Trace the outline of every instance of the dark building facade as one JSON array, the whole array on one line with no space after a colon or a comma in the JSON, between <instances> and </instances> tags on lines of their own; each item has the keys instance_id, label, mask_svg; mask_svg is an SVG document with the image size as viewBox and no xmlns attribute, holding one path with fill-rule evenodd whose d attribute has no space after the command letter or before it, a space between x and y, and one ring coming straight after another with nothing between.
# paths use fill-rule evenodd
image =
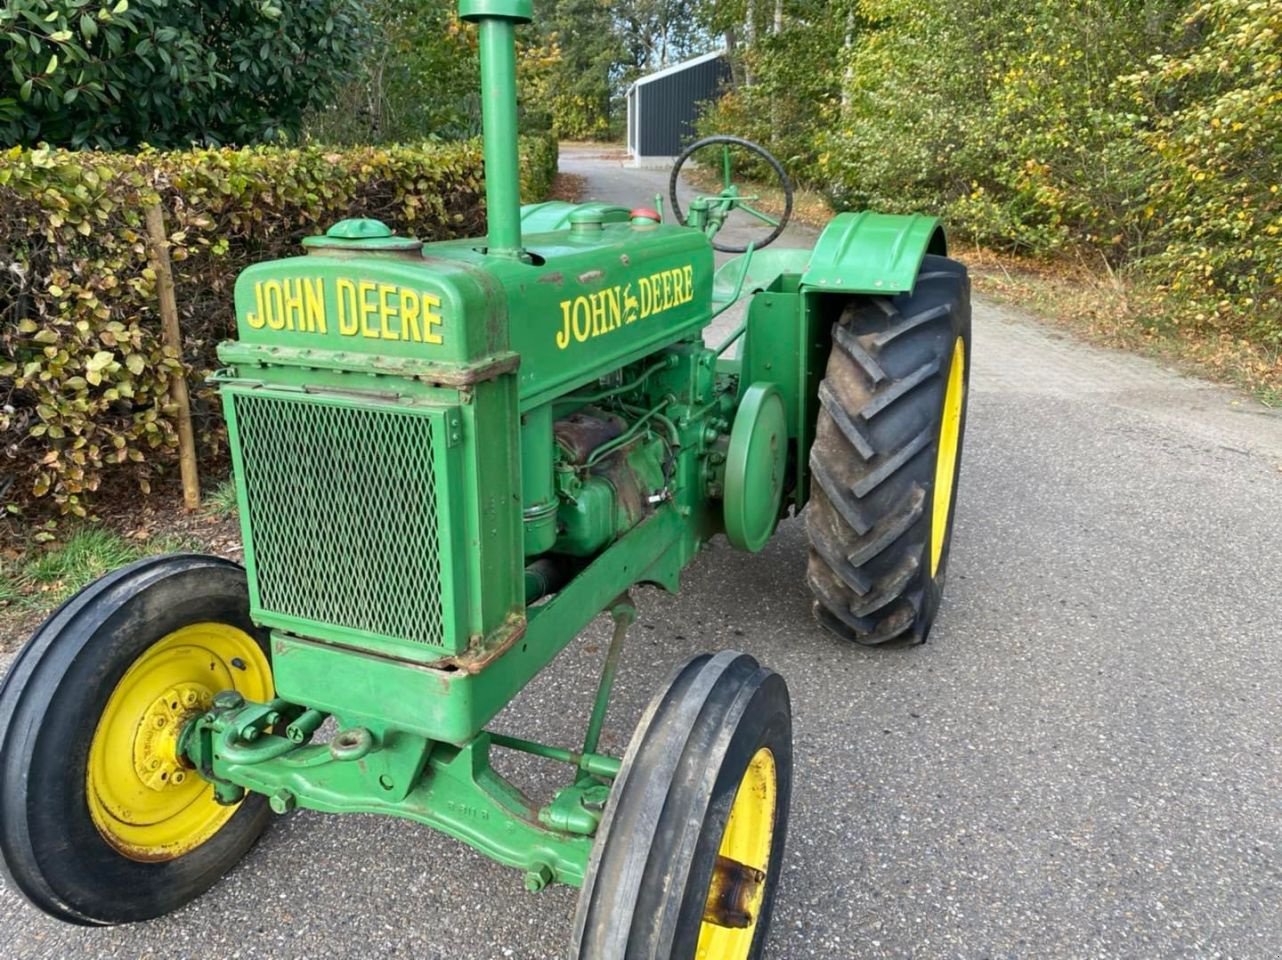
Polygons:
<instances>
[{"instance_id":1,"label":"dark building facade","mask_svg":"<svg viewBox=\"0 0 1282 960\"><path fill-rule=\"evenodd\" d=\"M695 136L694 123L698 115L700 104L716 99L730 79L730 67L724 52L719 51L677 64L640 79L628 90L628 149L635 162L674 159Z\"/></svg>"}]
</instances>

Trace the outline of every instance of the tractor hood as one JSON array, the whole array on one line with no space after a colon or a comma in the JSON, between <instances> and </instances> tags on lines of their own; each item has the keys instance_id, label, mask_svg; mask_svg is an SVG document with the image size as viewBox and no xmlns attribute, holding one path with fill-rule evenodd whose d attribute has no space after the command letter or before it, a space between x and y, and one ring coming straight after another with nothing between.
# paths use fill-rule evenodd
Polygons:
<instances>
[{"instance_id":1,"label":"tractor hood","mask_svg":"<svg viewBox=\"0 0 1282 960\"><path fill-rule=\"evenodd\" d=\"M405 376L446 384L465 384L501 369L519 368L520 395L525 406L596 379L602 371L648 354L658 345L697 331L708 322L713 262L711 246L700 232L673 226L611 222L589 210L576 228L527 235L528 260L489 257L475 240L428 244L393 236L386 226L373 221L343 221L323 236L306 240L308 255L252 266L239 277L235 294L239 340L219 347L224 364L271 364Z\"/></svg>"}]
</instances>

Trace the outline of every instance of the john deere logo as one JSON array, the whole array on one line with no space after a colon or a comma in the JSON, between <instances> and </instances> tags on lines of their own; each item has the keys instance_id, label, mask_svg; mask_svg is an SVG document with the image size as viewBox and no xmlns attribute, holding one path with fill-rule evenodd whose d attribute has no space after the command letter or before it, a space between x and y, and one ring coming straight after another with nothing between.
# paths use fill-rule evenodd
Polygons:
<instances>
[{"instance_id":1,"label":"john deere logo","mask_svg":"<svg viewBox=\"0 0 1282 960\"><path fill-rule=\"evenodd\" d=\"M564 350L573 342L581 343L693 301L693 267L686 266L660 272L641 278L634 284L618 285L561 302L562 326L555 336L558 348Z\"/></svg>"},{"instance_id":2,"label":"john deere logo","mask_svg":"<svg viewBox=\"0 0 1282 960\"><path fill-rule=\"evenodd\" d=\"M444 343L440 299L432 294L393 284L338 278L327 292L323 278L302 277L260 281L254 286L255 310L244 315L250 329L327 334L334 319L340 336L440 345Z\"/></svg>"}]
</instances>

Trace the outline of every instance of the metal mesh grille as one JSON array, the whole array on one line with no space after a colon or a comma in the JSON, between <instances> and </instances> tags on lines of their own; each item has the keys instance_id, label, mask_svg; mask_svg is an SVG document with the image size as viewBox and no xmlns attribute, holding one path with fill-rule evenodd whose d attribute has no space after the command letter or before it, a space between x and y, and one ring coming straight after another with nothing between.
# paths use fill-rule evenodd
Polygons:
<instances>
[{"instance_id":1,"label":"metal mesh grille","mask_svg":"<svg viewBox=\"0 0 1282 960\"><path fill-rule=\"evenodd\" d=\"M334 406L304 399L238 393L234 401L260 607L266 611L403 640L440 645L442 638L441 592L436 485L434 481L432 421L425 415L385 408Z\"/></svg>"}]
</instances>

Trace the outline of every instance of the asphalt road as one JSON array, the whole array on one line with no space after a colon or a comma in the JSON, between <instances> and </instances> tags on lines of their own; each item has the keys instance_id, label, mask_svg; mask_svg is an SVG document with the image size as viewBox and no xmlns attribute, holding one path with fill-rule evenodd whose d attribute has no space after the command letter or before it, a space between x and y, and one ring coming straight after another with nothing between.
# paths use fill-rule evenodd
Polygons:
<instances>
[{"instance_id":1,"label":"asphalt road","mask_svg":"<svg viewBox=\"0 0 1282 960\"><path fill-rule=\"evenodd\" d=\"M608 723L607 746L621 750L656 683L674 663L700 650L734 647L750 652L788 677L795 705L797 780L786 863L768 956L775 960L885 958L1282 957L1282 749L1282 631L1277 620L1282 579L1282 419L1245 397L1161 370L1148 361L1077 345L1012 312L980 301L976 306L972 395L948 594L929 646L901 651L867 651L836 642L812 623L803 575L806 546L802 525L788 521L761 555L743 556L721 541L691 568L680 596L640 594L641 621L628 648ZM202 900L170 918L126 929L78 930L49 921L0 888L0 956L7 958L229 958L414 957L423 960L561 957L576 899L568 888L525 895L520 876L414 824L363 817L332 818L301 812L279 822L239 868ZM575 742L586 714L606 634L598 623L502 715L500 727L556 742ZM589 194L628 203L648 200L661 176L630 171L589 151L567 156L565 169L590 176ZM552 783L544 766L515 764L536 790Z\"/></svg>"}]
</instances>

